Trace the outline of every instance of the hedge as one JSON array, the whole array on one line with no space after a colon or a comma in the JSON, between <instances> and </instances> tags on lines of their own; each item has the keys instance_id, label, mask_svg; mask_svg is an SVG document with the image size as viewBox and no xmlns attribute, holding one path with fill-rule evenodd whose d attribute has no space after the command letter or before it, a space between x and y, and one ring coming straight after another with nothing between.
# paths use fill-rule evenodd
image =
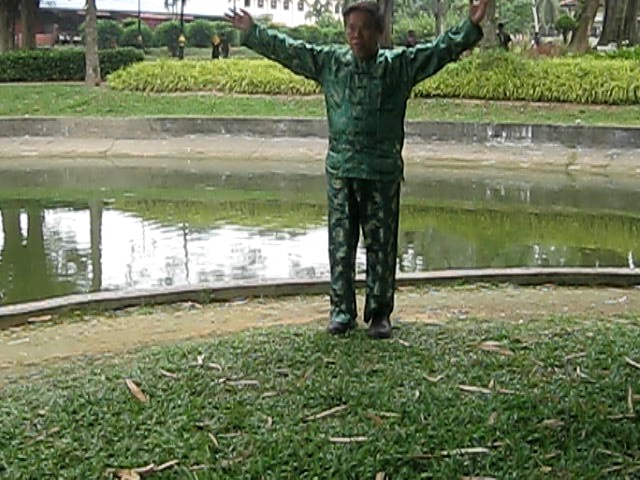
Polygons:
<instances>
[{"instance_id":1,"label":"hedge","mask_svg":"<svg viewBox=\"0 0 640 480\"><path fill-rule=\"evenodd\" d=\"M490 51L472 54L460 61L448 65L439 73L416 86L413 91L415 97L451 97L493 100L510 100L564 102L591 104L635 104L640 102L640 62L623 59L598 59L590 56L549 58L526 58L513 53ZM277 64L265 59L232 59L213 61L184 61L170 60L132 65L109 76L108 83L113 89L149 92L183 92L203 90L213 90L227 93L300 95L317 94L321 90L316 83L293 74Z\"/></svg>"},{"instance_id":2,"label":"hedge","mask_svg":"<svg viewBox=\"0 0 640 480\"><path fill-rule=\"evenodd\" d=\"M85 57L83 49L72 48L64 49L15 50L0 55L0 82L35 81L66 81L83 80L85 75ZM132 48L120 48L116 49L107 49L98 51L102 78L122 68L144 59L144 53Z\"/></svg>"}]
</instances>

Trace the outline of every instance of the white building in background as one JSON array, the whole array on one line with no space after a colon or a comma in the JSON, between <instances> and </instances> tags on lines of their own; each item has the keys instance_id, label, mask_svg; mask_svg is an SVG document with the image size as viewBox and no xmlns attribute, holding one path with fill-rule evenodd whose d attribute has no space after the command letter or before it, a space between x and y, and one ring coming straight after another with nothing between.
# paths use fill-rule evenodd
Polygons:
<instances>
[{"instance_id":1,"label":"white building in background","mask_svg":"<svg viewBox=\"0 0 640 480\"><path fill-rule=\"evenodd\" d=\"M227 0L230 9L234 8L247 10L254 18L269 17L273 23L284 25L290 27L306 24L312 24L315 20L307 18L309 7L308 3L304 0ZM331 10L335 18L341 19L341 1L331 1L330 6Z\"/></svg>"},{"instance_id":2,"label":"white building in background","mask_svg":"<svg viewBox=\"0 0 640 480\"><path fill-rule=\"evenodd\" d=\"M186 0L183 14L195 17L199 16L220 17L234 7L245 9L255 18L268 17L275 23L291 27L300 25L313 23L312 19L306 18L309 11L309 4L304 0ZM96 0L98 11L137 12L138 6L143 13L160 14L176 14L175 10L170 11L165 8L165 0ZM40 7L46 9L81 10L85 8L86 0L41 0ZM340 0L331 0L330 5L335 17L341 19L341 4ZM176 2L179 10L180 0Z\"/></svg>"}]
</instances>

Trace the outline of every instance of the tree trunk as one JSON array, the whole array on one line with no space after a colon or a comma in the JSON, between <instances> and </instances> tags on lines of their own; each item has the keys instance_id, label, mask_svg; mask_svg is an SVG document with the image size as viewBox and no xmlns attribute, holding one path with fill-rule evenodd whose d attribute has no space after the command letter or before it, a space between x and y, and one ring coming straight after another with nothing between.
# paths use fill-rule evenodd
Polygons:
<instances>
[{"instance_id":1,"label":"tree trunk","mask_svg":"<svg viewBox=\"0 0 640 480\"><path fill-rule=\"evenodd\" d=\"M89 87L98 86L101 81L100 69L98 52L97 31L96 4L96 0L87 0L85 18L85 64L86 68L85 77L85 85Z\"/></svg>"},{"instance_id":2,"label":"tree trunk","mask_svg":"<svg viewBox=\"0 0 640 480\"><path fill-rule=\"evenodd\" d=\"M496 0L489 0L485 17L481 25L483 29L484 35L483 39L480 44L482 48L492 48L498 46L498 39L496 34L497 28L495 17L496 15Z\"/></svg>"},{"instance_id":3,"label":"tree trunk","mask_svg":"<svg viewBox=\"0 0 640 480\"><path fill-rule=\"evenodd\" d=\"M20 0L20 7L21 29L21 48L31 50L36 48L36 40L35 33L37 18L39 0Z\"/></svg>"},{"instance_id":4,"label":"tree trunk","mask_svg":"<svg viewBox=\"0 0 640 480\"><path fill-rule=\"evenodd\" d=\"M630 45L636 45L639 43L639 39L637 21L640 3L640 0L628 0L627 9L623 29L623 38L628 41Z\"/></svg>"},{"instance_id":5,"label":"tree trunk","mask_svg":"<svg viewBox=\"0 0 640 480\"><path fill-rule=\"evenodd\" d=\"M444 9L443 0L436 0L435 9L435 20L436 36L440 36L444 31Z\"/></svg>"},{"instance_id":6,"label":"tree trunk","mask_svg":"<svg viewBox=\"0 0 640 480\"><path fill-rule=\"evenodd\" d=\"M378 0L378 5L379 5L384 18L384 29L383 34L381 40L381 46L384 48L390 48L393 46L392 37L392 29L393 7L393 0Z\"/></svg>"},{"instance_id":7,"label":"tree trunk","mask_svg":"<svg viewBox=\"0 0 640 480\"><path fill-rule=\"evenodd\" d=\"M626 13L628 0L606 0L605 5L605 11L603 21L603 29L599 40L598 45L607 45L613 43L619 45L622 41L623 29Z\"/></svg>"},{"instance_id":8,"label":"tree trunk","mask_svg":"<svg viewBox=\"0 0 640 480\"><path fill-rule=\"evenodd\" d=\"M589 40L589 36L599 5L599 0L581 0L581 7L578 13L577 19L578 25L576 29L573 33L569 47L569 51L576 53L585 53L590 49Z\"/></svg>"},{"instance_id":9,"label":"tree trunk","mask_svg":"<svg viewBox=\"0 0 640 480\"><path fill-rule=\"evenodd\" d=\"M101 291L102 287L102 257L101 253L102 249L102 231L103 205L101 200L89 200L90 223L91 265L92 276L91 274L91 292Z\"/></svg>"},{"instance_id":10,"label":"tree trunk","mask_svg":"<svg viewBox=\"0 0 640 480\"><path fill-rule=\"evenodd\" d=\"M16 16L18 5L14 0L0 0L0 53L6 52L14 48L14 23Z\"/></svg>"}]
</instances>

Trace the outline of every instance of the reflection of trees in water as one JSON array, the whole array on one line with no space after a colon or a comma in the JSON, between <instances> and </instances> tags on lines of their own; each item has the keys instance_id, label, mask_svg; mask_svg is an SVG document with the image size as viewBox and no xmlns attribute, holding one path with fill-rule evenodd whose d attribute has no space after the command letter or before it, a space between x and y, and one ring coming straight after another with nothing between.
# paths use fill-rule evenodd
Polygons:
<instances>
[{"instance_id":1,"label":"reflection of trees in water","mask_svg":"<svg viewBox=\"0 0 640 480\"><path fill-rule=\"evenodd\" d=\"M86 290L100 289L100 224L102 205L93 205L91 209L91 240L93 248L91 259L79 249L77 243L61 236L60 232L52 229L44 232L45 209L36 202L19 202L15 201L6 203L0 207L4 240L0 254L0 303L12 303L63 295ZM22 231L21 218L24 214L27 220L26 236ZM87 280L91 276L91 283ZM95 267L91 268L91 262Z\"/></svg>"},{"instance_id":2,"label":"reflection of trees in water","mask_svg":"<svg viewBox=\"0 0 640 480\"><path fill-rule=\"evenodd\" d=\"M412 231L401 230L399 237L399 269L404 272L458 268L529 266L544 267L583 266L587 267L608 266L628 267L634 264L635 233L639 226L636 219L613 216L565 215L544 215L526 212L490 212L483 210L430 209L424 208L424 223L420 226L418 210L413 212ZM599 236L592 232L602 232Z\"/></svg>"}]
</instances>

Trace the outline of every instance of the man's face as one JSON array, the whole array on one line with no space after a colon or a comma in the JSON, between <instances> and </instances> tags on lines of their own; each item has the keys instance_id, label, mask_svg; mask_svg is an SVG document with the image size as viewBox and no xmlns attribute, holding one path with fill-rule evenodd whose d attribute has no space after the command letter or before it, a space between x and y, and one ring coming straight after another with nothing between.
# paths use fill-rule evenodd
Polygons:
<instances>
[{"instance_id":1,"label":"man's face","mask_svg":"<svg viewBox=\"0 0 640 480\"><path fill-rule=\"evenodd\" d=\"M376 27L374 20L368 12L356 10L350 13L346 19L345 30L347 41L354 55L361 60L366 60L374 57L377 51L381 33Z\"/></svg>"}]
</instances>

